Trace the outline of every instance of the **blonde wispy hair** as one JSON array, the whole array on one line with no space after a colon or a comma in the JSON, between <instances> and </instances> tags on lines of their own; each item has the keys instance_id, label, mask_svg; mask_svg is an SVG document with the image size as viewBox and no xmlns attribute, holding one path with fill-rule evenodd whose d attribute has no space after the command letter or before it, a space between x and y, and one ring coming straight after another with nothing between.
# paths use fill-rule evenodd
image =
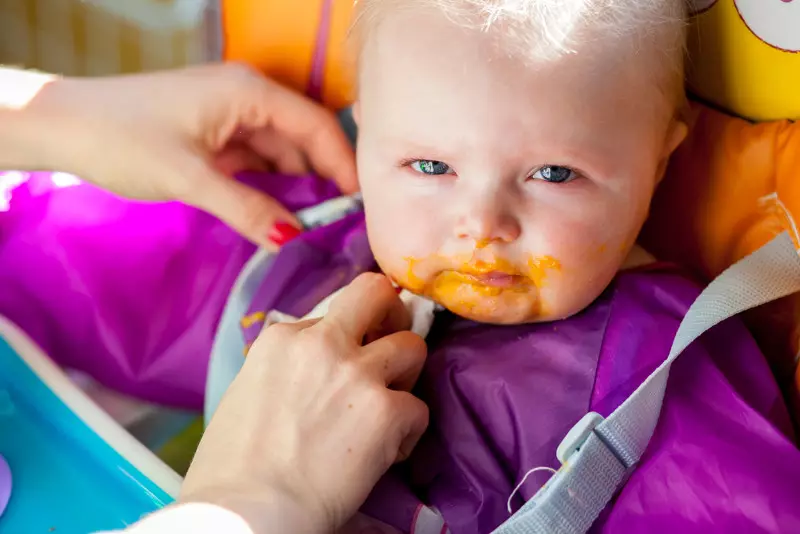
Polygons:
<instances>
[{"instance_id":1,"label":"blonde wispy hair","mask_svg":"<svg viewBox=\"0 0 800 534\"><path fill-rule=\"evenodd\" d=\"M386 13L390 11L424 8L440 12L455 24L482 32L493 32L502 52L540 61L554 60L566 54L575 53L579 47L594 44L605 47L624 47L654 55L653 59L660 66L670 93L683 91L683 62L685 43L686 0L355 0L355 14L350 36L359 49Z\"/></svg>"}]
</instances>

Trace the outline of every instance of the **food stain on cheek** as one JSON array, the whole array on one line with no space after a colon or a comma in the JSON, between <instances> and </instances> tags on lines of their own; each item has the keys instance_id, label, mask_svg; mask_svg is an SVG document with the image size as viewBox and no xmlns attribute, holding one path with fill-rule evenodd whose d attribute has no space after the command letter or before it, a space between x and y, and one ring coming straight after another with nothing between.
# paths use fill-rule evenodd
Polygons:
<instances>
[{"instance_id":1,"label":"food stain on cheek","mask_svg":"<svg viewBox=\"0 0 800 534\"><path fill-rule=\"evenodd\" d=\"M561 272L561 265L559 261L550 256L544 256L540 257L533 257L529 259L528 264L529 270L528 277L537 288L541 288L544 284L548 271Z\"/></svg>"},{"instance_id":2,"label":"food stain on cheek","mask_svg":"<svg viewBox=\"0 0 800 534\"><path fill-rule=\"evenodd\" d=\"M414 258L405 258L408 264L408 266L405 279L397 279L396 282L399 285L404 287L414 293L421 294L425 294L426 281L417 274L417 267L421 260Z\"/></svg>"}]
</instances>

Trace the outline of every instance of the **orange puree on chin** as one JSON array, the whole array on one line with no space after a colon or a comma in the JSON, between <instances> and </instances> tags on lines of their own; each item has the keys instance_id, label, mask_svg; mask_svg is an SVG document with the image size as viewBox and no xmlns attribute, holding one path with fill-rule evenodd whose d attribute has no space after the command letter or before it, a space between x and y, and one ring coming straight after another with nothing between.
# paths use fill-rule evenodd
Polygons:
<instances>
[{"instance_id":1,"label":"orange puree on chin","mask_svg":"<svg viewBox=\"0 0 800 534\"><path fill-rule=\"evenodd\" d=\"M408 267L405 279L399 279L398 283L413 292L429 297L458 315L479 321L505 323L529 322L542 315L543 304L539 290L544 284L549 271L560 271L560 263L550 256L530 257L525 269L521 270L510 262L501 259L491 261L475 260L454 262L453 258L435 257L423 259L408 258ZM429 275L424 272L427 263L432 269ZM443 271L441 265L447 266Z\"/></svg>"}]
</instances>

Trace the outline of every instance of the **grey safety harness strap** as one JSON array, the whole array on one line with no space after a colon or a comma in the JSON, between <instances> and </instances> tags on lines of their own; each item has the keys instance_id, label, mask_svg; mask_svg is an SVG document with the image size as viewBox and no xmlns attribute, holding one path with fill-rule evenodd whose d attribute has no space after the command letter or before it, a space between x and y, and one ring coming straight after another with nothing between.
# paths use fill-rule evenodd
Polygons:
<instances>
[{"instance_id":1,"label":"grey safety harness strap","mask_svg":"<svg viewBox=\"0 0 800 534\"><path fill-rule=\"evenodd\" d=\"M565 437L558 449L557 455L563 467L521 509L496 530L495 534L581 534L586 532L623 484L644 453L658 421L671 365L690 344L714 326L744 311L800 291L800 259L790 235L784 232L762 248L733 265L712 282L695 301L680 325L668 357L639 387L634 393L607 418L593 412L586 415Z\"/></svg>"}]
</instances>

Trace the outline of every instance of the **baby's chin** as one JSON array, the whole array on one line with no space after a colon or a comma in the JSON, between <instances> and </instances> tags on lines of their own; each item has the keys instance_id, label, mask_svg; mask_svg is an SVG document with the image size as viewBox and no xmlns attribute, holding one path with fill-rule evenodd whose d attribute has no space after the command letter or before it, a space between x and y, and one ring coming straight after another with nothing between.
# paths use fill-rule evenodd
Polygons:
<instances>
[{"instance_id":1,"label":"baby's chin","mask_svg":"<svg viewBox=\"0 0 800 534\"><path fill-rule=\"evenodd\" d=\"M424 295L454 314L465 319L480 323L499 325L513 325L539 323L555 321L566 319L580 312L588 306L593 299L581 299L581 303L572 303L568 306L563 303L543 301L541 297L537 298L514 296L510 298L494 298L477 301L453 301L449 299L428 295Z\"/></svg>"},{"instance_id":2,"label":"baby's chin","mask_svg":"<svg viewBox=\"0 0 800 534\"><path fill-rule=\"evenodd\" d=\"M558 318L542 309L537 302L531 302L526 305L518 302L510 303L503 302L504 298L498 301L490 300L486 302L449 302L445 299L432 298L433 300L449 311L465 319L481 323L500 325L510 325L545 322Z\"/></svg>"},{"instance_id":3,"label":"baby's chin","mask_svg":"<svg viewBox=\"0 0 800 534\"><path fill-rule=\"evenodd\" d=\"M527 288L523 290L498 290L494 288L486 288L469 286L460 287L455 291L439 291L435 288L427 291L413 291L432 300L451 312L463 318L482 323L501 325L510 325L550 321L556 318L548 309L543 298L538 291Z\"/></svg>"},{"instance_id":4,"label":"baby's chin","mask_svg":"<svg viewBox=\"0 0 800 534\"><path fill-rule=\"evenodd\" d=\"M449 311L462 318L479 323L498 325L513 325L543 322L550 320L546 316L523 314L517 312L504 310L490 311L465 310L462 306L449 307L442 303L438 303Z\"/></svg>"}]
</instances>

